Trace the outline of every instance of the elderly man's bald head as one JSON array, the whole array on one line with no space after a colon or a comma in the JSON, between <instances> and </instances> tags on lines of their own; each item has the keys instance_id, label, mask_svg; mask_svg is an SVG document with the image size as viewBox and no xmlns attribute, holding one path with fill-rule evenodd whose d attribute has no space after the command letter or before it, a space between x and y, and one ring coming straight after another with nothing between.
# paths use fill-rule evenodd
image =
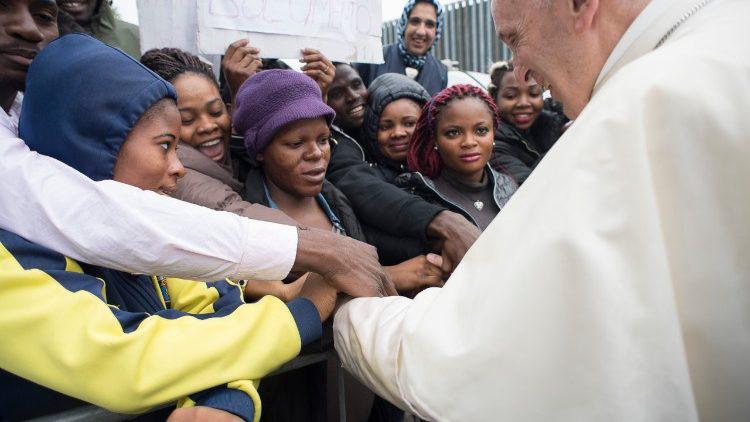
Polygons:
<instances>
[{"instance_id":1,"label":"elderly man's bald head","mask_svg":"<svg viewBox=\"0 0 750 422\"><path fill-rule=\"evenodd\" d=\"M607 58L625 31L651 0L492 0L493 17L497 34L513 51L517 77L521 79L534 78L541 83L547 83L552 86L553 96L562 101L569 116L575 118L590 99L594 84Z\"/></svg>"}]
</instances>

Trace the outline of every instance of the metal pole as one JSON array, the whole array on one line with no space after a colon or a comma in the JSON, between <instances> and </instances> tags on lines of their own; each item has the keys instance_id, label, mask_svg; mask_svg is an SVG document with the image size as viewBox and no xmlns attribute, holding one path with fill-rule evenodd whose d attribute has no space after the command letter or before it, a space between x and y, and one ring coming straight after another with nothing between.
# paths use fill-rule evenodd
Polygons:
<instances>
[{"instance_id":1,"label":"metal pole","mask_svg":"<svg viewBox=\"0 0 750 422\"><path fill-rule=\"evenodd\" d=\"M346 401L345 382L344 371L342 367L341 363L337 356L335 356L334 361L336 365L337 370L338 384L338 390L339 418L339 422L346 422L347 417L346 412Z\"/></svg>"}]
</instances>

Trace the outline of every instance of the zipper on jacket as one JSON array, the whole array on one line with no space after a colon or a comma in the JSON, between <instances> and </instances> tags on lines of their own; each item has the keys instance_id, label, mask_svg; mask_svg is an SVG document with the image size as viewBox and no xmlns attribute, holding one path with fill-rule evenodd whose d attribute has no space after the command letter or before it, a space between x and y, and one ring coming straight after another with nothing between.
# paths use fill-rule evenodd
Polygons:
<instances>
[{"instance_id":1,"label":"zipper on jacket","mask_svg":"<svg viewBox=\"0 0 750 422\"><path fill-rule=\"evenodd\" d=\"M362 147L359 143L341 129L334 125L331 125L332 128L349 140L355 144L360 151L362 155L362 160L366 162L366 156Z\"/></svg>"},{"instance_id":2,"label":"zipper on jacket","mask_svg":"<svg viewBox=\"0 0 750 422\"><path fill-rule=\"evenodd\" d=\"M524 146L526 147L527 151L533 154L535 154L537 159L542 155L534 149L528 145L525 138L521 137L521 141Z\"/></svg>"},{"instance_id":3,"label":"zipper on jacket","mask_svg":"<svg viewBox=\"0 0 750 422\"><path fill-rule=\"evenodd\" d=\"M162 301L166 309L171 309L171 300L169 295L167 286L166 281L166 277L162 276L155 276L154 279L155 283L158 288L160 292L162 297Z\"/></svg>"}]
</instances>

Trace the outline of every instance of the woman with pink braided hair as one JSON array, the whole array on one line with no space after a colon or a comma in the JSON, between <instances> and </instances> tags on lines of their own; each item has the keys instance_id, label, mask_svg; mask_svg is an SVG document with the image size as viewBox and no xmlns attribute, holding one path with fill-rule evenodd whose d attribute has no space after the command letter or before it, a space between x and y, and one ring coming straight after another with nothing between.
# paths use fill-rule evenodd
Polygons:
<instances>
[{"instance_id":1,"label":"woman with pink braided hair","mask_svg":"<svg viewBox=\"0 0 750 422\"><path fill-rule=\"evenodd\" d=\"M468 85L457 85L445 89L432 98L424 107L411 140L407 163L411 172L397 177L396 184L432 202L438 203L464 216L482 230L486 228L517 189L517 183L507 174L497 172L487 166L492 152L494 131L498 127L499 119L495 102L481 89Z\"/></svg>"}]
</instances>

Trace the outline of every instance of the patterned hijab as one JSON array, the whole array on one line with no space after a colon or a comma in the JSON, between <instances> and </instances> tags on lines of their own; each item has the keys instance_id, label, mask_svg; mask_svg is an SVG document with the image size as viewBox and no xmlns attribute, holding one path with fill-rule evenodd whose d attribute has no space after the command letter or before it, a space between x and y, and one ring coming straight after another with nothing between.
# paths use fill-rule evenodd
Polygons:
<instances>
[{"instance_id":1,"label":"patterned hijab","mask_svg":"<svg viewBox=\"0 0 750 422\"><path fill-rule=\"evenodd\" d=\"M397 27L398 37L398 48L399 54L406 66L415 68L421 70L425 63L426 57L429 53L436 42L440 39L442 27L443 9L441 3L437 0L409 0L404 8ZM412 10L417 3L423 3L432 4L436 9L437 22L436 23L436 35L432 45L425 55L416 55L409 53L405 46L404 37L410 14Z\"/></svg>"}]
</instances>

